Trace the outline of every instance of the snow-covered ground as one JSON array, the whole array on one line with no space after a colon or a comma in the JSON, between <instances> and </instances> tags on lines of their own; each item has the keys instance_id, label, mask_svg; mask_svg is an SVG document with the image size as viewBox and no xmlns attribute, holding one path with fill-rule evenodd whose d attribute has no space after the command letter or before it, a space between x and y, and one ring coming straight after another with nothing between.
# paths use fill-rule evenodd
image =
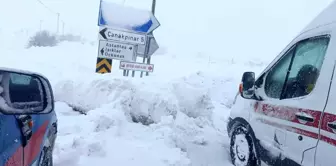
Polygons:
<instances>
[{"instance_id":1,"label":"snow-covered ground","mask_svg":"<svg viewBox=\"0 0 336 166\"><path fill-rule=\"evenodd\" d=\"M229 112L229 108L236 93L241 73L248 69L257 71L266 64L259 61L247 60L238 62L231 58L223 58L213 59L203 55L197 55L192 57L179 57L169 54L158 56L152 60L155 65L155 72L141 79L138 72L135 77L122 78L122 73L118 68L118 64L114 63L113 73L104 75L95 74L95 57L81 58L85 55L95 54L97 45L74 43L63 43L57 47L49 48L34 48L23 50L2 51L4 54L16 56L8 56L5 61L0 62L1 66L37 71L47 76L52 83L57 102L56 107L60 126L55 153L55 164L60 166L75 165L88 165L92 163L109 163L117 165L190 165L197 166L210 165L217 166L225 164L229 165L227 149L228 141L226 134L226 122ZM131 116L140 117L151 117L147 122L152 124L148 125L133 122ZM88 111L86 116L73 111L68 105ZM173 67L168 67L173 63Z\"/></svg>"},{"instance_id":2,"label":"snow-covered ground","mask_svg":"<svg viewBox=\"0 0 336 166\"><path fill-rule=\"evenodd\" d=\"M151 61L155 64L154 72L147 77L139 78L139 71L135 77L122 77L122 73L119 69L118 62L114 62L111 74L100 75L95 73L95 67L97 52L97 42L70 43L64 42L55 47L23 49L28 37L39 28L40 20L44 20L43 29L54 31L54 17L43 13L49 13L39 4L21 0L11 0L0 6L0 25L7 25L0 27L0 66L37 71L47 76L51 81L57 102L56 107L60 127L56 147L54 152L55 166L118 165L132 166L137 165L164 166L168 165L185 166L231 166L227 147L229 142L226 132L226 121L243 72L249 70L259 73L303 27L331 1L288 0L274 1L261 0L249 1L237 0L233 1L213 0L206 1L196 0L157 1L157 16L162 26L153 33L161 47ZM97 33L98 0L94 1L71 0L59 1L44 0L45 4L50 5L52 9L61 13L61 17L66 23L66 31L82 35L91 41L96 41ZM141 8L149 8L150 1L127 0L125 4ZM139 118L148 117L145 124L133 122L132 117ZM21 12L7 16L2 13L10 13L10 7L15 7ZM73 108L85 111L86 115L77 113ZM23 19L22 14L28 14L27 19ZM18 2L24 3L20 6L15 6Z\"/></svg>"}]
</instances>

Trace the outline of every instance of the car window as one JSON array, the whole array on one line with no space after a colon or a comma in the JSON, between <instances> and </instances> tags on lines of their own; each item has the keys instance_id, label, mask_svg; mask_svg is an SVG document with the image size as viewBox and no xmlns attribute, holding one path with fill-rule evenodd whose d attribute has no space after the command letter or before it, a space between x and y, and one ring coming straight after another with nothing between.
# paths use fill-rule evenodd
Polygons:
<instances>
[{"instance_id":1,"label":"car window","mask_svg":"<svg viewBox=\"0 0 336 166\"><path fill-rule=\"evenodd\" d=\"M42 90L41 88L42 86L40 81L30 76L21 74L10 73L9 90L10 99L11 103L23 103L36 102L40 102L43 100L42 97Z\"/></svg>"},{"instance_id":2,"label":"car window","mask_svg":"<svg viewBox=\"0 0 336 166\"><path fill-rule=\"evenodd\" d=\"M283 96L283 98L291 98L304 96L309 94L314 88L322 66L325 56L327 48L329 41L329 37L320 37L318 38L314 38L300 42L297 46L292 64L288 78Z\"/></svg>"},{"instance_id":3,"label":"car window","mask_svg":"<svg viewBox=\"0 0 336 166\"><path fill-rule=\"evenodd\" d=\"M27 75L25 75L14 73L12 73L8 76L10 76L10 80L12 84L21 85L29 85L31 80L31 77Z\"/></svg>"},{"instance_id":4,"label":"car window","mask_svg":"<svg viewBox=\"0 0 336 166\"><path fill-rule=\"evenodd\" d=\"M285 54L281 60L276 64L271 69L268 73L265 80L265 92L268 97L273 98L279 99L290 98L298 97L308 95L314 88L322 66L327 49L329 41L330 40L328 36L321 36L304 40L299 42Z\"/></svg>"},{"instance_id":5,"label":"car window","mask_svg":"<svg viewBox=\"0 0 336 166\"><path fill-rule=\"evenodd\" d=\"M265 84L265 92L268 97L273 98L280 98L280 97L282 90L283 87L285 83L286 77L290 64L294 51L293 47L292 49L285 54L279 61L279 62L275 64L275 65L269 72L266 77Z\"/></svg>"}]
</instances>

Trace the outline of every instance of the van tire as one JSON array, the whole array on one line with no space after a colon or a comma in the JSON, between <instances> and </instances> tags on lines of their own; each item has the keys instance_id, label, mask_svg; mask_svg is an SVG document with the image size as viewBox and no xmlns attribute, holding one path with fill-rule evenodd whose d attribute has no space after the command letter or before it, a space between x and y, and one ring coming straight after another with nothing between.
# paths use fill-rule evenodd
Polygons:
<instances>
[{"instance_id":1,"label":"van tire","mask_svg":"<svg viewBox=\"0 0 336 166\"><path fill-rule=\"evenodd\" d=\"M44 147L43 150L43 155L42 160L40 166L53 166L53 161L52 148L50 147Z\"/></svg>"},{"instance_id":2,"label":"van tire","mask_svg":"<svg viewBox=\"0 0 336 166\"><path fill-rule=\"evenodd\" d=\"M240 123L239 123L234 126L234 128L231 136L230 145L230 153L232 164L236 166L260 166L260 161L257 148L255 139L254 135L251 130L248 130L248 127Z\"/></svg>"}]
</instances>

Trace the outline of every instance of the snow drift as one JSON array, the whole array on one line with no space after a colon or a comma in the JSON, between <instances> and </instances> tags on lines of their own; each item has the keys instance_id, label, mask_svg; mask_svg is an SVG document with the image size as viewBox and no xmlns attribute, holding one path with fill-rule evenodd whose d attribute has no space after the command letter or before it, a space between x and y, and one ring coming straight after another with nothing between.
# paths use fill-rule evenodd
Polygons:
<instances>
[{"instance_id":1,"label":"snow drift","mask_svg":"<svg viewBox=\"0 0 336 166\"><path fill-rule=\"evenodd\" d=\"M86 165L90 163L100 164L104 163L130 165L140 164L155 165L177 165L183 166L188 165L199 166L210 163L215 166L219 165L227 160L225 147L228 142L225 135L225 126L228 108L212 101L213 90L207 86L198 86L202 81L206 82L207 77L196 74L192 76L162 84L144 83L137 83L129 80L115 79L96 80L86 83L76 83L72 81L62 81L55 85L56 98L65 102L58 102L56 107L60 120L60 131L55 153L57 157L55 165ZM67 103L84 107L87 111L85 116L74 112ZM222 86L229 84L231 82L223 82ZM76 154L77 158L69 157ZM206 158L199 158L206 155ZM216 155L212 154L217 151Z\"/></svg>"},{"instance_id":2,"label":"snow drift","mask_svg":"<svg viewBox=\"0 0 336 166\"><path fill-rule=\"evenodd\" d=\"M183 113L190 117L196 118L201 117L208 119L211 117L211 113L214 107L206 88L190 85L186 82L179 80L171 83L161 84L158 86L154 86L151 84L138 84L129 80L119 79L103 79L84 82L75 82L70 80L62 81L55 85L55 96L56 100L65 102L75 107L80 108L82 112L93 110L105 104L113 104L115 109L119 109L126 113L130 114L137 119L147 117L143 123L159 122L162 116L167 116L171 115L175 118L178 111Z\"/></svg>"}]
</instances>

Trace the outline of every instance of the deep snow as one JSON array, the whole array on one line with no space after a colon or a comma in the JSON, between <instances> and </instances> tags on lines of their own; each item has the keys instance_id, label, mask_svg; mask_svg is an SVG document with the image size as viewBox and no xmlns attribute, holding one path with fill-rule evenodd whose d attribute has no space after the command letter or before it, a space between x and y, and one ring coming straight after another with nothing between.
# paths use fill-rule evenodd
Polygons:
<instances>
[{"instance_id":1,"label":"deep snow","mask_svg":"<svg viewBox=\"0 0 336 166\"><path fill-rule=\"evenodd\" d=\"M162 26L153 33L161 47L151 60L155 65L155 70L149 77L139 78L139 72L134 79L122 77L122 72L118 68L118 62L114 61L111 74L101 75L94 73L97 53L97 21L99 1L70 0L66 1L43 1L53 9L61 13L61 17L66 23L66 32L81 34L93 42L71 43L64 42L55 47L23 49L28 37L39 29L40 19L44 20L43 29L55 31L55 16L38 4L22 0L5 1L5 5L0 5L0 25L7 25L0 27L0 66L36 71L47 76L51 81L57 102L56 107L60 128L54 153L56 166L117 165L155 165L230 166L228 147L229 141L226 135L226 120L229 114L231 105L238 88L242 72L249 70L259 73L302 28L331 1L284 0L271 2L266 0L246 1L239 0L231 1L216 0L206 1L191 0L181 1L157 1L157 16ZM127 0L126 5L149 9L149 1ZM138 117L150 117L151 126L132 122L131 115ZM83 115L73 111L71 107L85 111L88 115ZM15 6L19 12L15 14L10 10ZM27 15L26 19L22 19L22 15ZM23 5L16 6L17 1Z\"/></svg>"},{"instance_id":2,"label":"deep snow","mask_svg":"<svg viewBox=\"0 0 336 166\"><path fill-rule=\"evenodd\" d=\"M121 76L122 72L118 70L116 62L112 74L100 75L94 73L95 67L95 57L81 58L84 54L95 54L97 45L74 43L62 43L58 47L48 48L36 48L6 51L12 55L0 62L1 66L37 71L47 76L51 81L57 102L56 107L60 127L55 152L55 165L63 166L72 165L88 165L92 163L108 163L122 165L170 165L188 165L199 166L208 165L219 166L224 164L229 165L227 149L228 141L226 134L226 122L229 112L229 108L236 93L240 76L233 75L232 72L239 73L249 69L257 71L267 64L251 60L236 62L231 59L218 59L212 61L203 56L194 56L193 60L187 57L175 57L168 54L155 57L154 62L157 70L148 77L140 78L137 72L135 78ZM150 116L154 124L148 126L132 122L130 115L141 116ZM82 115L72 110L69 105L78 107L87 111L87 115ZM174 64L174 68L167 70L167 60ZM190 68L184 68L187 60ZM75 54L68 50L76 50ZM44 56L47 51L50 56ZM33 59L34 63L27 63Z\"/></svg>"}]
</instances>

